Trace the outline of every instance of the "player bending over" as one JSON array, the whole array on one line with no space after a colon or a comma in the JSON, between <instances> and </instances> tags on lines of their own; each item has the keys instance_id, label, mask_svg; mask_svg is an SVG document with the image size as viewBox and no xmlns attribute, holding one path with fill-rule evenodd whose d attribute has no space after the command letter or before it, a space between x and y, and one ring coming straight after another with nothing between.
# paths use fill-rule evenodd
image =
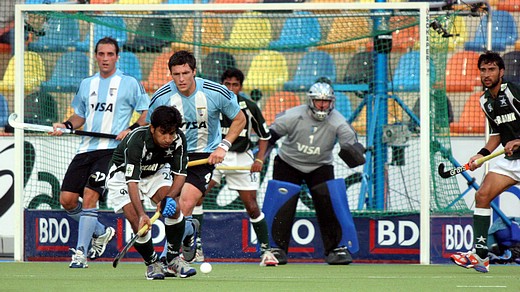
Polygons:
<instances>
[{"instance_id":1,"label":"player bending over","mask_svg":"<svg viewBox=\"0 0 520 292\"><path fill-rule=\"evenodd\" d=\"M168 106L159 106L152 112L150 125L141 127L134 130L124 139L114 152L106 185L108 189L108 200L116 213L123 212L125 217L130 223L135 233L145 225L151 230L150 218L145 212L142 202L147 196L153 203L161 206L164 219L166 238L168 245L168 268L175 276L183 278L192 276L196 274L196 270L179 257L179 253L185 228L185 220L176 201L184 184L187 172L187 163L186 140L184 134L179 128L182 122L181 114L175 108ZM147 232L137 240L134 246L144 260L147 267L146 278L151 280L164 279L164 268L154 249L151 232Z\"/></svg>"}]
</instances>

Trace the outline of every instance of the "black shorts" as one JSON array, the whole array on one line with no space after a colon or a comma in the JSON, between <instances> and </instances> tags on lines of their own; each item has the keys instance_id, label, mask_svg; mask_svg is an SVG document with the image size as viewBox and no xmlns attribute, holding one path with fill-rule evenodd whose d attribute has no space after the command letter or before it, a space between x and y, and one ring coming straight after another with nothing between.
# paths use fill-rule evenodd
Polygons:
<instances>
[{"instance_id":1,"label":"black shorts","mask_svg":"<svg viewBox=\"0 0 520 292\"><path fill-rule=\"evenodd\" d=\"M208 185L211 180L213 171L216 167L214 165L204 164L203 165L193 166L187 168L187 173L186 182L191 184L201 191L204 196L207 189ZM193 161L201 159L209 158L210 153L188 153L189 161Z\"/></svg>"},{"instance_id":2,"label":"black shorts","mask_svg":"<svg viewBox=\"0 0 520 292\"><path fill-rule=\"evenodd\" d=\"M334 179L334 170L333 165L323 165L309 173L305 173L300 171L293 167L283 160L277 155L274 160L273 173L273 179L281 181L289 182L298 185L300 185L305 182L310 190L315 186L327 181Z\"/></svg>"},{"instance_id":3,"label":"black shorts","mask_svg":"<svg viewBox=\"0 0 520 292\"><path fill-rule=\"evenodd\" d=\"M80 194L82 196L84 187L87 187L94 190L100 194L100 197L103 194L104 186L93 187L88 185L88 179L91 174L101 173L106 176L108 172L109 163L112 157L114 149L109 149L107 150L99 150L78 154L73 159L69 165L64 177L63 182L61 187L61 191L66 191Z\"/></svg>"}]
</instances>

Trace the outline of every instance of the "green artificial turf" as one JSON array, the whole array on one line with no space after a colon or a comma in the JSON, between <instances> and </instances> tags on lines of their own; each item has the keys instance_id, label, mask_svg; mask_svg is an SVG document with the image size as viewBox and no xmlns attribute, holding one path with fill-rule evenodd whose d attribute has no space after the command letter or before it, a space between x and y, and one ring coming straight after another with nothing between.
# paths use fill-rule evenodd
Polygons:
<instances>
[{"instance_id":1,"label":"green artificial turf","mask_svg":"<svg viewBox=\"0 0 520 292\"><path fill-rule=\"evenodd\" d=\"M208 274L201 274L198 264L192 264L198 271L196 276L189 278L168 278L164 280L147 281L144 276L145 268L144 264L123 262L115 270L109 262L91 262L88 269L70 269L66 262L29 262L25 263L7 262L0 262L0 291L174 291L346 291L520 291L520 266L516 265L491 266L491 272L486 274L479 273L471 269L467 270L453 265L418 265L352 264L348 266L331 266L324 264L291 264L275 267L262 267L252 263L242 264L238 263L212 263L213 271Z\"/></svg>"}]
</instances>

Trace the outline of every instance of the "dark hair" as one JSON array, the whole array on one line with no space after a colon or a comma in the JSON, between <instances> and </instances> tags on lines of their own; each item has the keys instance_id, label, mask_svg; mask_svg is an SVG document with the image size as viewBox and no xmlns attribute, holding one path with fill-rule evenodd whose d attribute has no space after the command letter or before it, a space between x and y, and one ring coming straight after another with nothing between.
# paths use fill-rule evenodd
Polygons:
<instances>
[{"instance_id":1,"label":"dark hair","mask_svg":"<svg viewBox=\"0 0 520 292\"><path fill-rule=\"evenodd\" d=\"M182 50L174 53L170 58L168 64L168 68L171 72L171 68L174 66L182 65L187 64L193 70L197 69L196 68L196 59L192 53L188 51L184 50Z\"/></svg>"},{"instance_id":2,"label":"dark hair","mask_svg":"<svg viewBox=\"0 0 520 292\"><path fill-rule=\"evenodd\" d=\"M179 128L182 122L182 117L179 111L175 107L163 105L158 107L153 111L150 119L151 121L151 125L155 128L159 128L159 127L163 128L166 132L170 132L171 130Z\"/></svg>"},{"instance_id":3,"label":"dark hair","mask_svg":"<svg viewBox=\"0 0 520 292\"><path fill-rule=\"evenodd\" d=\"M505 64L502 58L498 53L490 51L486 51L486 52L480 55L478 61L478 68L480 69L482 63L487 64L496 64L499 68L500 69L505 69Z\"/></svg>"},{"instance_id":4,"label":"dark hair","mask_svg":"<svg viewBox=\"0 0 520 292\"><path fill-rule=\"evenodd\" d=\"M328 77L322 76L323 77L319 77L315 82L316 83L324 83L328 84L332 86L332 82Z\"/></svg>"},{"instance_id":5,"label":"dark hair","mask_svg":"<svg viewBox=\"0 0 520 292\"><path fill-rule=\"evenodd\" d=\"M238 69L234 68L228 68L228 69L224 71L221 77L221 83L223 83L225 79L234 77L239 81L240 85L242 85L244 80L244 75L242 71Z\"/></svg>"},{"instance_id":6,"label":"dark hair","mask_svg":"<svg viewBox=\"0 0 520 292\"><path fill-rule=\"evenodd\" d=\"M98 46L101 44L111 44L115 46L116 51L116 55L119 55L119 50L120 52L119 46L117 40L111 37L105 37L101 39L96 43L95 49L95 53L99 52L98 51Z\"/></svg>"}]
</instances>

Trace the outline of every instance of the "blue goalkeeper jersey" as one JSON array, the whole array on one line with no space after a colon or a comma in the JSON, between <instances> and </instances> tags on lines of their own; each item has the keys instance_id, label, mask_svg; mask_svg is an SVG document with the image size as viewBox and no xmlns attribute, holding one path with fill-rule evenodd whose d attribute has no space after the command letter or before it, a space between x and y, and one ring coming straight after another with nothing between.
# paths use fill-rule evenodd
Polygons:
<instances>
[{"instance_id":1,"label":"blue goalkeeper jersey","mask_svg":"<svg viewBox=\"0 0 520 292\"><path fill-rule=\"evenodd\" d=\"M83 130L88 131L106 133L117 135L124 130L128 128L130 120L134 111L141 112L148 109L150 100L144 89L137 79L129 75L124 74L121 70L117 70L114 74L107 78L102 78L98 72L94 75L83 80L72 102L72 106L76 114L85 119ZM90 137L84 136L81 141L77 152L81 153L105 149L112 149L116 148L120 141L113 139Z\"/></svg>"},{"instance_id":2,"label":"blue goalkeeper jersey","mask_svg":"<svg viewBox=\"0 0 520 292\"><path fill-rule=\"evenodd\" d=\"M222 139L220 121L221 113L230 119L234 119L240 110L235 94L220 84L204 79L195 77L196 89L193 94L187 97L182 95L178 90L174 82L171 81L161 87L153 94L150 105L147 121L150 122L150 117L154 109L162 105L168 105L176 107L182 115L183 119L182 129L186 136L188 153L198 152L201 153L210 153L214 151Z\"/></svg>"}]
</instances>

